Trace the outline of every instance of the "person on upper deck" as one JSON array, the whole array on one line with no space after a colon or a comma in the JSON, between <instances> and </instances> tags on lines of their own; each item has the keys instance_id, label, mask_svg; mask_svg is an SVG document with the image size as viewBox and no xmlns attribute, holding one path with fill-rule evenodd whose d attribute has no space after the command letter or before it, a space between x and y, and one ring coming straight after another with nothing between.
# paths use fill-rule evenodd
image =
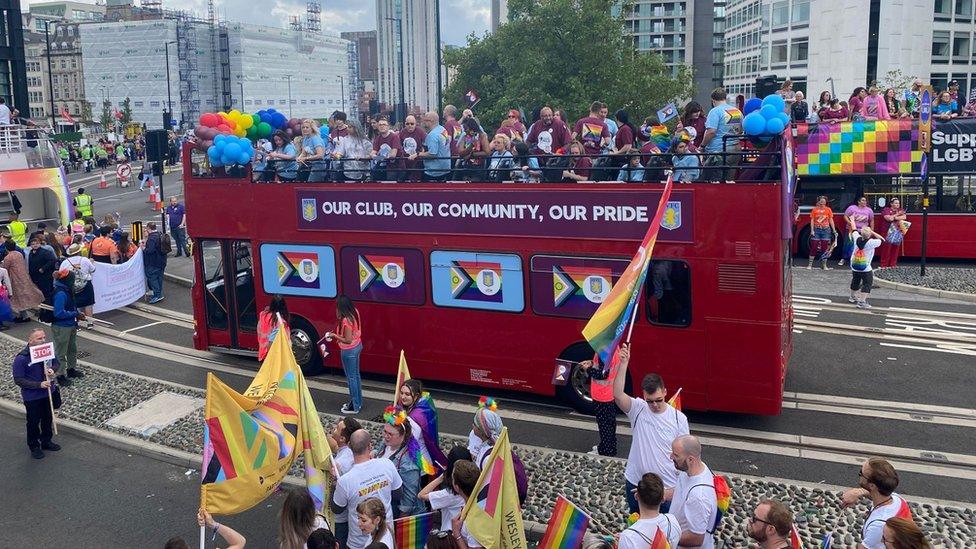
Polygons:
<instances>
[{"instance_id":1,"label":"person on upper deck","mask_svg":"<svg viewBox=\"0 0 976 549\"><path fill-rule=\"evenodd\" d=\"M436 112L426 112L422 119L424 128L427 133L424 143L425 150L415 153L409 157L410 160L423 159L424 166L423 179L427 181L444 181L449 178L451 171L451 162L450 155L451 137L446 128L440 125L439 118Z\"/></svg>"},{"instance_id":2,"label":"person on upper deck","mask_svg":"<svg viewBox=\"0 0 976 549\"><path fill-rule=\"evenodd\" d=\"M595 156L600 154L604 147L609 145L611 138L611 133L604 119L600 117L600 111L606 107L602 102L597 101L592 103L590 107L589 116L580 119L575 123L572 136L574 140L579 141L582 145L584 150L584 154Z\"/></svg>"}]
</instances>

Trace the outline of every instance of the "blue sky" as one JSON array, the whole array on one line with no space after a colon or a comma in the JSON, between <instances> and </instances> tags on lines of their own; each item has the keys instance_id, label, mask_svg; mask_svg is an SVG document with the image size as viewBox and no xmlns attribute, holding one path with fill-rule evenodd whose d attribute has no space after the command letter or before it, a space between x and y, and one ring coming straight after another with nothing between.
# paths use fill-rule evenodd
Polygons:
<instances>
[{"instance_id":1,"label":"blue sky","mask_svg":"<svg viewBox=\"0 0 976 549\"><path fill-rule=\"evenodd\" d=\"M216 0L216 6L222 19L286 27L290 15L304 15L306 0ZM473 32L479 36L489 28L490 0L441 0L442 39L446 44L463 45L467 35ZM320 0L322 7L322 28L339 32L375 29L375 0ZM207 9L207 0L163 0L163 7L171 9L184 9L205 17ZM24 9L33 1L29 0L20 0Z\"/></svg>"}]
</instances>

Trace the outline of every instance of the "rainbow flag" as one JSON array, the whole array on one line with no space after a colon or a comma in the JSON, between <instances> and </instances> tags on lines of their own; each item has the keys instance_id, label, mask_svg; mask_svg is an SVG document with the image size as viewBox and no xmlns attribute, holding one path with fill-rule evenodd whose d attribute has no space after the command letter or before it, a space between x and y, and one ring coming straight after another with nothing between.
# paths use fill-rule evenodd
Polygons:
<instances>
[{"instance_id":1,"label":"rainbow flag","mask_svg":"<svg viewBox=\"0 0 976 549\"><path fill-rule=\"evenodd\" d=\"M433 527L434 512L419 515L409 516L394 520L394 540L396 549L424 549L428 536Z\"/></svg>"},{"instance_id":2,"label":"rainbow flag","mask_svg":"<svg viewBox=\"0 0 976 549\"><path fill-rule=\"evenodd\" d=\"M679 411L681 411L682 407L681 394L682 388L679 388L677 392L672 396L668 403L670 406Z\"/></svg>"},{"instance_id":3,"label":"rainbow flag","mask_svg":"<svg viewBox=\"0 0 976 549\"><path fill-rule=\"evenodd\" d=\"M608 365L626 330L629 322L636 312L639 296L644 284L651 256L664 213L673 187L673 175L669 175L660 199L655 215L637 252L625 271L613 286L608 295L583 329L582 334L600 358L602 364Z\"/></svg>"},{"instance_id":4,"label":"rainbow flag","mask_svg":"<svg viewBox=\"0 0 976 549\"><path fill-rule=\"evenodd\" d=\"M652 541L649 549L671 549L670 544L662 530L658 528Z\"/></svg>"},{"instance_id":5,"label":"rainbow flag","mask_svg":"<svg viewBox=\"0 0 976 549\"><path fill-rule=\"evenodd\" d=\"M716 530L720 524L722 519L728 512L731 500L731 489L726 478L720 475L713 475L713 482L716 494L717 506L717 512L715 521L712 530Z\"/></svg>"},{"instance_id":6,"label":"rainbow flag","mask_svg":"<svg viewBox=\"0 0 976 549\"><path fill-rule=\"evenodd\" d=\"M590 519L587 515L567 499L560 495L557 500L548 523L544 536L538 546L539 549L577 549L581 547Z\"/></svg>"},{"instance_id":7,"label":"rainbow flag","mask_svg":"<svg viewBox=\"0 0 976 549\"><path fill-rule=\"evenodd\" d=\"M407 415L417 423L421 430L423 437L423 444L434 466L441 470L446 467L448 460L439 446L438 416L434 402L429 392L425 391Z\"/></svg>"}]
</instances>

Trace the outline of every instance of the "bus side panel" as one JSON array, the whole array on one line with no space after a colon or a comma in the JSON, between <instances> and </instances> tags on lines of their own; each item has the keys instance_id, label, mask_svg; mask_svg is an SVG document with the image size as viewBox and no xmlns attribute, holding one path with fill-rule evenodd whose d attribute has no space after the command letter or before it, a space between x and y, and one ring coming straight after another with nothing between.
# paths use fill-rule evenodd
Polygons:
<instances>
[{"instance_id":1,"label":"bus side panel","mask_svg":"<svg viewBox=\"0 0 976 549\"><path fill-rule=\"evenodd\" d=\"M782 402L783 372L781 365L782 356L780 347L781 329L780 324L761 324L739 321L708 319L706 327L706 360L709 367L704 379L707 383L708 403L703 409L734 410L738 412L771 415L779 414ZM747 338L743 339L743 333L752 334Z\"/></svg>"},{"instance_id":2,"label":"bus side panel","mask_svg":"<svg viewBox=\"0 0 976 549\"><path fill-rule=\"evenodd\" d=\"M976 217L972 214L930 213L928 221L927 248L927 258L976 258ZM921 257L922 226L922 214L914 213L908 215L908 221L912 224L904 240L903 255L911 257Z\"/></svg>"},{"instance_id":3,"label":"bus side panel","mask_svg":"<svg viewBox=\"0 0 976 549\"><path fill-rule=\"evenodd\" d=\"M650 373L656 373L662 377L668 390L673 395L680 387L683 403L686 407L701 410L707 409L707 386L705 378L706 371L705 336L703 329L687 328L674 328L649 325L642 317L635 328L632 340L631 378L633 395L638 398L642 394L641 383L644 376ZM704 325L699 321L698 326Z\"/></svg>"}]
</instances>

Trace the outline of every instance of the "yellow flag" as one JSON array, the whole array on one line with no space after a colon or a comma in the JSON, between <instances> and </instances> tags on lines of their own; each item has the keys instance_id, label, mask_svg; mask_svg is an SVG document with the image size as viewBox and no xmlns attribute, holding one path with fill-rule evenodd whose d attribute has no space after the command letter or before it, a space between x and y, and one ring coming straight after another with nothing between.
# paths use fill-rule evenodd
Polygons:
<instances>
[{"instance_id":1,"label":"yellow flag","mask_svg":"<svg viewBox=\"0 0 976 549\"><path fill-rule=\"evenodd\" d=\"M222 515L236 514L255 506L271 494L286 475L297 456L305 454L307 487L320 510L324 505L325 484L328 477L322 470L331 465L331 452L304 378L292 354L289 336L275 338L261 368L243 395L221 382L213 373L208 374L206 402L204 416L203 465L201 489L201 506L213 514Z\"/></svg>"},{"instance_id":2,"label":"yellow flag","mask_svg":"<svg viewBox=\"0 0 976 549\"><path fill-rule=\"evenodd\" d=\"M393 405L396 406L399 401L399 392L400 388L404 382L411 379L404 352L402 349L401 351L395 387L395 392L393 398Z\"/></svg>"},{"instance_id":3,"label":"yellow flag","mask_svg":"<svg viewBox=\"0 0 976 549\"><path fill-rule=\"evenodd\" d=\"M503 428L483 469L477 483L462 512L463 521L470 533L487 549L523 549L527 548L518 494L511 448L508 437L507 428Z\"/></svg>"}]
</instances>

